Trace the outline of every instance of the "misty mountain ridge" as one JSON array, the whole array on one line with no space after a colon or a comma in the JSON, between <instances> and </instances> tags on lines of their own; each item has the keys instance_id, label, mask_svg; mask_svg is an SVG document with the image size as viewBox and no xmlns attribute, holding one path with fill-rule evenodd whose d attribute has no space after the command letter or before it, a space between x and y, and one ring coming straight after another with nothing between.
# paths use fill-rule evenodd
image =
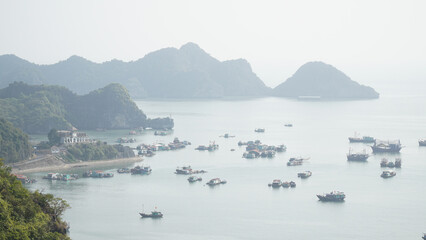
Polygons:
<instances>
[{"instance_id":1,"label":"misty mountain ridge","mask_svg":"<svg viewBox=\"0 0 426 240\"><path fill-rule=\"evenodd\" d=\"M339 99L378 98L378 94L374 89L358 84L343 73L332 66L321 62L310 62L305 64L289 79L272 90L253 72L249 62L243 59L220 61L211 56L195 43L188 43L178 48L164 48L147 54L142 58L135 61L125 62L115 59L101 63L96 63L79 56L74 55L65 60L49 65L38 65L27 61L13 55L0 55L0 88L7 87L11 82L20 81L30 84L44 84L65 86L78 94L84 94L112 83L119 83L127 88L132 98L205 98L273 96L284 97L294 97L310 95Z\"/></svg>"},{"instance_id":2,"label":"misty mountain ridge","mask_svg":"<svg viewBox=\"0 0 426 240\"><path fill-rule=\"evenodd\" d=\"M84 94L114 82L123 84L129 91L130 95L134 98L217 98L231 96L265 96L272 90L264 84L252 71L250 64L244 60L233 60L221 62L211 56L194 43L187 43L179 49L173 48L166 48L155 51L136 61L126 62L115 60L102 63L96 63L75 55L63 61L49 65L37 65L12 55L6 55L0 56L0 87L5 87L16 80L31 84L47 84L64 86L79 94Z\"/></svg>"},{"instance_id":3,"label":"misty mountain ridge","mask_svg":"<svg viewBox=\"0 0 426 240\"><path fill-rule=\"evenodd\" d=\"M379 94L372 88L367 86L362 85L354 81L341 71L331 65L318 61L314 62L309 62L301 66L292 77L288 78L285 82L273 89L273 95L281 97L289 97L314 96L329 99L369 99L378 98Z\"/></svg>"}]
</instances>

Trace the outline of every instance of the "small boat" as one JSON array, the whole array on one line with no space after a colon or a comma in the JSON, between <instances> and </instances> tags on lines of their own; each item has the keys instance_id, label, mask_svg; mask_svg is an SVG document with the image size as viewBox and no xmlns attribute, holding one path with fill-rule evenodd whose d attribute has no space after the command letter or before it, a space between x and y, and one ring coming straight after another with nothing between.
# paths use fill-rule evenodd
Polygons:
<instances>
[{"instance_id":1,"label":"small boat","mask_svg":"<svg viewBox=\"0 0 426 240\"><path fill-rule=\"evenodd\" d=\"M293 124L289 123L288 124L284 124L285 127L293 127Z\"/></svg>"},{"instance_id":2,"label":"small boat","mask_svg":"<svg viewBox=\"0 0 426 240\"><path fill-rule=\"evenodd\" d=\"M202 181L202 178L201 177L191 176L187 179L189 181L187 182L194 183L192 182Z\"/></svg>"},{"instance_id":3,"label":"small boat","mask_svg":"<svg viewBox=\"0 0 426 240\"><path fill-rule=\"evenodd\" d=\"M175 174L188 175L192 174L192 170L191 166L184 166L181 168L178 167L175 172Z\"/></svg>"},{"instance_id":4,"label":"small boat","mask_svg":"<svg viewBox=\"0 0 426 240\"><path fill-rule=\"evenodd\" d=\"M129 131L129 135L136 135L138 133L136 131L132 130L133 131Z\"/></svg>"},{"instance_id":5,"label":"small boat","mask_svg":"<svg viewBox=\"0 0 426 240\"><path fill-rule=\"evenodd\" d=\"M165 136L168 134L166 132L160 131L155 131L154 134L156 136Z\"/></svg>"},{"instance_id":6,"label":"small boat","mask_svg":"<svg viewBox=\"0 0 426 240\"><path fill-rule=\"evenodd\" d=\"M34 183L37 181L35 179L31 179L24 175L16 174L11 174L14 175L17 179L18 180L23 184Z\"/></svg>"},{"instance_id":7,"label":"small boat","mask_svg":"<svg viewBox=\"0 0 426 240\"><path fill-rule=\"evenodd\" d=\"M350 161L359 161L357 162L362 161L362 162L366 161L369 157L369 153L368 155L365 150L363 152L359 153L351 153L351 150L349 150L349 153L347 155L347 160Z\"/></svg>"},{"instance_id":8,"label":"small boat","mask_svg":"<svg viewBox=\"0 0 426 240\"><path fill-rule=\"evenodd\" d=\"M161 212L157 211L153 211L149 214L145 213L138 213L140 214L142 218L162 218L163 216L163 214Z\"/></svg>"},{"instance_id":9,"label":"small boat","mask_svg":"<svg viewBox=\"0 0 426 240\"><path fill-rule=\"evenodd\" d=\"M356 142L365 143L374 143L375 139L373 137L367 136L363 136L362 138L356 137L349 137L349 141L352 143L358 143Z\"/></svg>"},{"instance_id":10,"label":"small boat","mask_svg":"<svg viewBox=\"0 0 426 240\"><path fill-rule=\"evenodd\" d=\"M230 151L235 151L235 149L230 149Z\"/></svg>"},{"instance_id":11,"label":"small boat","mask_svg":"<svg viewBox=\"0 0 426 240\"><path fill-rule=\"evenodd\" d=\"M121 174L124 173L130 173L130 169L128 168L119 168L121 169L117 169L117 173Z\"/></svg>"},{"instance_id":12,"label":"small boat","mask_svg":"<svg viewBox=\"0 0 426 240\"><path fill-rule=\"evenodd\" d=\"M230 135L227 133L222 136L219 137L221 137L228 138L232 138L236 136Z\"/></svg>"},{"instance_id":13,"label":"small boat","mask_svg":"<svg viewBox=\"0 0 426 240\"><path fill-rule=\"evenodd\" d=\"M419 145L420 146L426 146L426 139L421 139L418 141Z\"/></svg>"},{"instance_id":14,"label":"small boat","mask_svg":"<svg viewBox=\"0 0 426 240\"><path fill-rule=\"evenodd\" d=\"M317 195L320 201L324 201L326 202L330 201L333 202L339 202L344 201L345 197L345 194L343 192L337 191L332 191L334 192L326 193L321 195Z\"/></svg>"},{"instance_id":15,"label":"small boat","mask_svg":"<svg viewBox=\"0 0 426 240\"><path fill-rule=\"evenodd\" d=\"M288 182L283 182L282 185L282 187L287 188L289 188L290 187L290 183Z\"/></svg>"},{"instance_id":16,"label":"small boat","mask_svg":"<svg viewBox=\"0 0 426 240\"><path fill-rule=\"evenodd\" d=\"M396 174L396 172L394 171L389 170L385 170L385 172L384 170L380 176L383 178L390 178L395 176Z\"/></svg>"},{"instance_id":17,"label":"small boat","mask_svg":"<svg viewBox=\"0 0 426 240\"><path fill-rule=\"evenodd\" d=\"M309 158L290 158L288 162L287 161L287 166L293 166L302 165L304 160L306 160Z\"/></svg>"},{"instance_id":18,"label":"small boat","mask_svg":"<svg viewBox=\"0 0 426 240\"><path fill-rule=\"evenodd\" d=\"M210 186L214 186L216 185L228 183L227 182L226 180L222 180L219 178L213 178L215 179L211 179L209 182L205 183Z\"/></svg>"},{"instance_id":19,"label":"small boat","mask_svg":"<svg viewBox=\"0 0 426 240\"><path fill-rule=\"evenodd\" d=\"M426 233L424 233L422 238L425 240L426 240Z\"/></svg>"},{"instance_id":20,"label":"small boat","mask_svg":"<svg viewBox=\"0 0 426 240\"><path fill-rule=\"evenodd\" d=\"M401 168L402 162L401 158L396 158L395 161L395 168Z\"/></svg>"},{"instance_id":21,"label":"small boat","mask_svg":"<svg viewBox=\"0 0 426 240\"><path fill-rule=\"evenodd\" d=\"M375 140L373 147L372 145L371 147L373 151L373 153L399 153L402 148L402 146L400 142L400 140L390 141L385 141Z\"/></svg>"},{"instance_id":22,"label":"small boat","mask_svg":"<svg viewBox=\"0 0 426 240\"><path fill-rule=\"evenodd\" d=\"M388 161L386 158L383 158L381 161L380 166L383 167L387 167Z\"/></svg>"},{"instance_id":23,"label":"small boat","mask_svg":"<svg viewBox=\"0 0 426 240\"><path fill-rule=\"evenodd\" d=\"M258 128L254 130L254 131L258 133L262 133L266 131L265 130L264 128Z\"/></svg>"},{"instance_id":24,"label":"small boat","mask_svg":"<svg viewBox=\"0 0 426 240\"><path fill-rule=\"evenodd\" d=\"M289 183L291 188L295 188L296 187L296 183L294 181L290 181L290 183Z\"/></svg>"},{"instance_id":25,"label":"small boat","mask_svg":"<svg viewBox=\"0 0 426 240\"><path fill-rule=\"evenodd\" d=\"M287 148L286 147L283 143L282 145L278 145L276 148L277 153L278 152L282 152L286 151Z\"/></svg>"},{"instance_id":26,"label":"small boat","mask_svg":"<svg viewBox=\"0 0 426 240\"><path fill-rule=\"evenodd\" d=\"M311 176L312 176L312 172L310 171L306 171L304 172L298 173L298 177L302 178L303 179L307 178Z\"/></svg>"},{"instance_id":27,"label":"small boat","mask_svg":"<svg viewBox=\"0 0 426 240\"><path fill-rule=\"evenodd\" d=\"M274 188L278 188L282 186L282 181L278 179L275 179L271 184L267 184L270 186Z\"/></svg>"},{"instance_id":28,"label":"small boat","mask_svg":"<svg viewBox=\"0 0 426 240\"><path fill-rule=\"evenodd\" d=\"M143 175L147 175L151 174L152 170L149 166L136 166L136 167L131 169L131 174L133 175L138 174Z\"/></svg>"}]
</instances>

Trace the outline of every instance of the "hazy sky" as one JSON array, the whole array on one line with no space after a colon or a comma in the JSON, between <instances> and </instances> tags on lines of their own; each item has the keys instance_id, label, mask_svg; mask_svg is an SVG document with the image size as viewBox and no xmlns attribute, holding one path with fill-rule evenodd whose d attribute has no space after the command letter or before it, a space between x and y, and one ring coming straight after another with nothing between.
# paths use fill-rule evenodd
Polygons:
<instances>
[{"instance_id":1,"label":"hazy sky","mask_svg":"<svg viewBox=\"0 0 426 240\"><path fill-rule=\"evenodd\" d=\"M214 57L223 60L246 58L250 63L255 73L269 86L275 86L289 77L305 62L319 60L332 64L343 71L356 81L373 86L385 86L384 82L401 83L405 81L416 84L423 83L426 77L426 0L379 1L307 0L274 1L220 0L208 1L192 0L119 1L99 0L39 1L0 0L0 54L14 54L35 63L48 64L63 60L72 55L78 55L96 62L103 62L114 58L126 61L139 59L149 52L167 47L179 47L187 42L194 42Z\"/></svg>"}]
</instances>

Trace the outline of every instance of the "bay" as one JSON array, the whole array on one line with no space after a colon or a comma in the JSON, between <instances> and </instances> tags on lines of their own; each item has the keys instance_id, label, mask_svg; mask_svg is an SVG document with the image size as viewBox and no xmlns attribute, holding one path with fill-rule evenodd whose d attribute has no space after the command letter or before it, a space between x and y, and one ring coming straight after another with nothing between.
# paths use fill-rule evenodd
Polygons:
<instances>
[{"instance_id":1,"label":"bay","mask_svg":"<svg viewBox=\"0 0 426 240\"><path fill-rule=\"evenodd\" d=\"M135 136L137 143L128 145L135 146L141 143L170 142L176 137L193 143L187 148L175 151L159 152L153 158L146 158L142 164L152 166L153 172L148 176L116 175L109 179L81 179L71 182L52 182L40 179L45 173L32 174L40 181L27 187L54 194L67 200L72 206L63 216L71 225L70 236L74 239L414 239L420 239L422 232L426 232L426 147L418 147L418 139L426 137L426 113L423 109L426 95L411 96L383 96L379 99L366 101L301 101L278 98L204 100L144 100L136 101L139 107L150 117L174 117L175 129L168 136L154 136L153 131L147 131ZM367 144L349 144L348 139L355 131L381 139L400 139L404 147L398 155L373 154L366 163L346 162L346 154L351 147L354 151L371 150ZM257 139L269 145L286 144L287 151L276 155L274 159L242 159L245 147L238 147L237 142ZM380 161L384 156L393 161L395 157L402 157L402 167L394 178L381 179ZM205 169L208 173L200 175L204 181L191 184L187 183L187 176L174 175L176 166L190 165L195 169ZM344 191L347 197L344 203L324 203L317 200L316 195L334 190ZM112 143L119 137L127 136L129 129L103 132L87 132L91 137ZM274 179L292 180L298 184L295 189L272 189L266 185ZM148 212L156 207L165 214L163 219L141 219L138 213L143 209ZM215 152L200 152L193 149L199 145L207 145L213 140L221 147ZM290 157L311 157L303 166L287 167L286 163ZM206 181L215 177L226 179L229 183L212 188L204 185ZM297 173L306 170L313 171L312 177L303 180L297 178ZM218 137L226 133L237 137L227 139ZM266 128L265 133L255 133L254 128ZM294 127L284 127L284 123L292 123ZM113 171L117 168L107 167L102 170Z\"/></svg>"}]
</instances>

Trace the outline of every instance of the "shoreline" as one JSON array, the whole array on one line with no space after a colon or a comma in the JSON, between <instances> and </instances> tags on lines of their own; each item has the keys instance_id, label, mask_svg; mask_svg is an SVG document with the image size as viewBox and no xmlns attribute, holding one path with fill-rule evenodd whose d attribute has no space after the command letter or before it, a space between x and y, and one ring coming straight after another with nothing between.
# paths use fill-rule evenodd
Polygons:
<instances>
[{"instance_id":1,"label":"shoreline","mask_svg":"<svg viewBox=\"0 0 426 240\"><path fill-rule=\"evenodd\" d=\"M61 165L47 166L39 167L24 169L17 169L17 167L11 166L12 168L12 173L16 174L31 173L41 172L58 171L62 171L74 168L84 168L96 166L103 166L116 165L126 163L132 163L144 161L142 157L133 157L131 158L124 158L104 160L89 161L85 161L74 163L65 163L61 161L62 163Z\"/></svg>"}]
</instances>

